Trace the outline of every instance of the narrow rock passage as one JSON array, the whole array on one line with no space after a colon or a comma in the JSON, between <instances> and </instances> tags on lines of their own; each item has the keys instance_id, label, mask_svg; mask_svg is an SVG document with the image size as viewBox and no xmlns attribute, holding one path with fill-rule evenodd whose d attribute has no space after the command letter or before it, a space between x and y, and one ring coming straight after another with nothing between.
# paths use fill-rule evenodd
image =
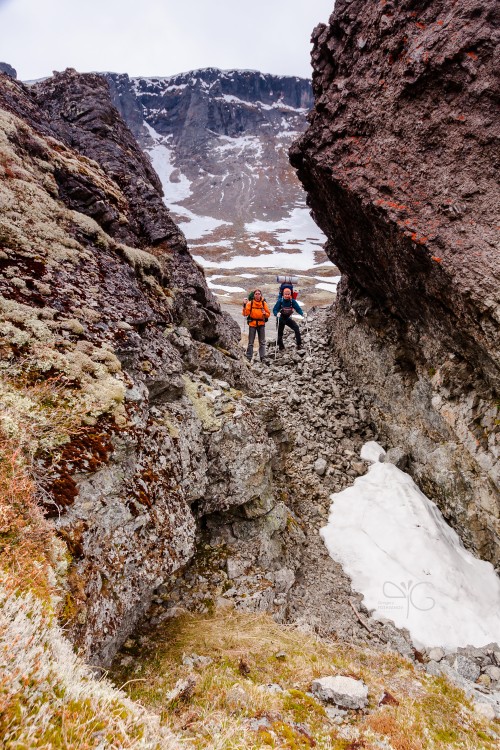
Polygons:
<instances>
[{"instance_id":1,"label":"narrow rock passage","mask_svg":"<svg viewBox=\"0 0 500 750\"><path fill-rule=\"evenodd\" d=\"M319 533L328 516L332 492L337 492L352 484L355 478L366 471L367 465L359 457L362 444L377 437L376 427L371 421L369 404L359 390L351 385L328 338L329 312L319 311L309 322L309 335L303 323L304 349L297 352L293 335L288 333L285 351L275 354L272 346L269 373L271 398L275 400L282 416L282 420L295 438L295 444L283 462L282 479L289 492L289 506L302 523L305 535L294 583L288 594L285 615L286 621L303 621L320 633L335 636L346 641L388 644L412 659L414 653L408 634L395 628L390 622L382 623L372 620L361 603L362 596L352 591L350 580L339 564L331 558Z\"/></svg>"},{"instance_id":2,"label":"narrow rock passage","mask_svg":"<svg viewBox=\"0 0 500 750\"><path fill-rule=\"evenodd\" d=\"M255 396L244 396L245 405L261 418L278 449L272 465L276 501L269 507L241 506L200 519L198 554L186 569L177 572L159 591L150 614L152 626L185 610L203 612L214 606L251 611L269 611L279 622L297 622L321 634L357 643L385 644L414 659L414 653L408 634L390 624L373 621L361 604L361 596L352 591L349 577L328 553L319 532L326 522L331 501L330 495L350 485L368 467L359 457L361 447L366 441L377 437L375 426L371 422L369 405L357 388L352 387L328 339L329 314L321 309L308 319L309 337L303 324L305 348L297 351L292 333L285 334L285 350L275 355L274 342L268 341L269 365L256 361L250 366L256 380L262 387Z\"/></svg>"}]
</instances>

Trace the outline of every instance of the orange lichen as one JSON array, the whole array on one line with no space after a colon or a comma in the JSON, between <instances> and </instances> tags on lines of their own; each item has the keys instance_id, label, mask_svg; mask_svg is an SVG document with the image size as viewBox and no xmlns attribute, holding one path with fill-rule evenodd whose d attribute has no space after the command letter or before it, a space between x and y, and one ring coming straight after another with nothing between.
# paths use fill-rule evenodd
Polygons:
<instances>
[{"instance_id":1,"label":"orange lichen","mask_svg":"<svg viewBox=\"0 0 500 750\"><path fill-rule=\"evenodd\" d=\"M401 211L407 211L408 207L403 204L398 204L397 202L381 198L375 201L375 205L382 206L386 206L386 207Z\"/></svg>"},{"instance_id":2,"label":"orange lichen","mask_svg":"<svg viewBox=\"0 0 500 750\"><path fill-rule=\"evenodd\" d=\"M411 240L417 244L423 245L424 244L428 241L428 237L426 236L422 236L418 235L415 231L411 235Z\"/></svg>"},{"instance_id":3,"label":"orange lichen","mask_svg":"<svg viewBox=\"0 0 500 750\"><path fill-rule=\"evenodd\" d=\"M466 51L465 54L469 57L474 60L478 60L478 56L475 52L471 51Z\"/></svg>"},{"instance_id":4,"label":"orange lichen","mask_svg":"<svg viewBox=\"0 0 500 750\"><path fill-rule=\"evenodd\" d=\"M432 260L438 263L442 263L442 258L436 256L432 256Z\"/></svg>"}]
</instances>

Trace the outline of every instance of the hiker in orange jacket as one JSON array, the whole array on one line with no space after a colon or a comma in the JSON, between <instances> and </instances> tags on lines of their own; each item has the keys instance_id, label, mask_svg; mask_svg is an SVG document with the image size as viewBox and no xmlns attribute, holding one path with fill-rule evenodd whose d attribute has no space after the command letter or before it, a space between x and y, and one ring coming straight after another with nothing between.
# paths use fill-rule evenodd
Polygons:
<instances>
[{"instance_id":1,"label":"hiker in orange jacket","mask_svg":"<svg viewBox=\"0 0 500 750\"><path fill-rule=\"evenodd\" d=\"M243 315L247 318L249 327L248 344L246 355L248 361L252 361L254 344L256 334L258 335L259 347L259 354L261 362L267 364L265 341L265 325L271 314L267 303L263 297L260 289L256 289L253 294L253 299L245 300L243 307Z\"/></svg>"}]
</instances>

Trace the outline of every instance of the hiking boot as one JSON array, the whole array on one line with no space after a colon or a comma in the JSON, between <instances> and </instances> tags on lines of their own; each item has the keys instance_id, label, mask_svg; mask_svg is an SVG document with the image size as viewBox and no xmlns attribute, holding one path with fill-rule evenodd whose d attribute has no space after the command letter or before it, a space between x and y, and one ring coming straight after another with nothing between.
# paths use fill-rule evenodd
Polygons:
<instances>
[{"instance_id":1,"label":"hiking boot","mask_svg":"<svg viewBox=\"0 0 500 750\"><path fill-rule=\"evenodd\" d=\"M263 358L259 361L263 364L266 365L270 365L270 362L268 358Z\"/></svg>"},{"instance_id":2,"label":"hiking boot","mask_svg":"<svg viewBox=\"0 0 500 750\"><path fill-rule=\"evenodd\" d=\"M286 348L285 347L283 343L279 343L278 346L279 350L282 351Z\"/></svg>"},{"instance_id":3,"label":"hiking boot","mask_svg":"<svg viewBox=\"0 0 500 750\"><path fill-rule=\"evenodd\" d=\"M297 347L296 345L297 350L300 350L304 348L302 342L297 343Z\"/></svg>"}]
</instances>

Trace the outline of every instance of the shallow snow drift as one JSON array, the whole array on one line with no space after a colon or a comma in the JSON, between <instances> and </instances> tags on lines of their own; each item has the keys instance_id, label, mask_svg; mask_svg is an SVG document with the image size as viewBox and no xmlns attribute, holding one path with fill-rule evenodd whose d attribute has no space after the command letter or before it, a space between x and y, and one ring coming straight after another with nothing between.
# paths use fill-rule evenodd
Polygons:
<instances>
[{"instance_id":1,"label":"shallow snow drift","mask_svg":"<svg viewBox=\"0 0 500 750\"><path fill-rule=\"evenodd\" d=\"M399 627L408 628L416 648L438 646L450 649L470 645L481 647L491 642L500 643L500 581L491 564L476 558L466 550L456 532L447 524L437 506L422 493L410 476L391 464L378 462L385 451L372 442L363 448L362 456L374 462L366 474L358 478L352 486L331 497L333 501L328 523L320 532L332 557L340 563L352 579L353 588L363 594L366 607L374 611L372 616L389 618Z\"/></svg>"}]
</instances>

